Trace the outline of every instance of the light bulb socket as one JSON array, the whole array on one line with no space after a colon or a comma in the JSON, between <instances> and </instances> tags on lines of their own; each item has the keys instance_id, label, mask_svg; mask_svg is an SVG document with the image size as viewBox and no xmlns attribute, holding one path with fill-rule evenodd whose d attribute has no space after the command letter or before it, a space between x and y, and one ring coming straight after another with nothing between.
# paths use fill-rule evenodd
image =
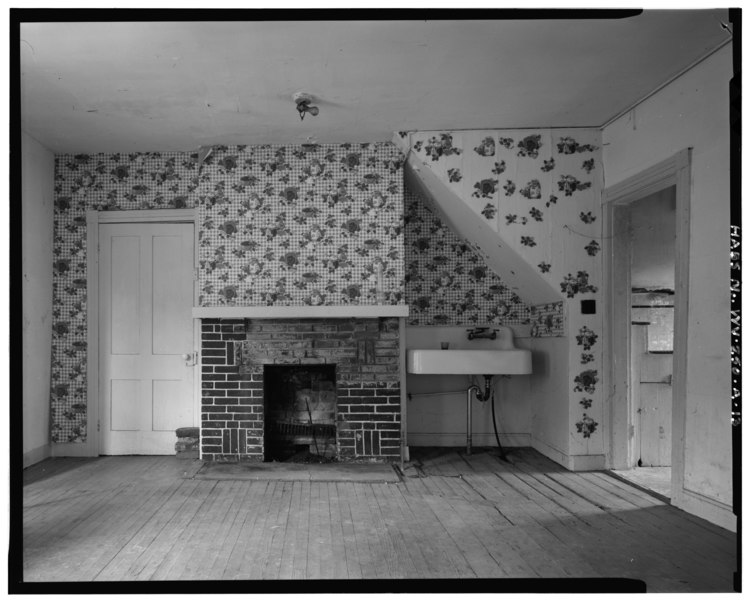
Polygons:
<instances>
[{"instance_id":1,"label":"light bulb socket","mask_svg":"<svg viewBox=\"0 0 752 600\"><path fill-rule=\"evenodd\" d=\"M315 106L311 106L311 102L313 101L313 97L309 94L302 92L298 92L293 95L293 99L296 104L296 108L299 113L301 120L303 120L306 112L310 113L313 117L319 115L319 108Z\"/></svg>"}]
</instances>

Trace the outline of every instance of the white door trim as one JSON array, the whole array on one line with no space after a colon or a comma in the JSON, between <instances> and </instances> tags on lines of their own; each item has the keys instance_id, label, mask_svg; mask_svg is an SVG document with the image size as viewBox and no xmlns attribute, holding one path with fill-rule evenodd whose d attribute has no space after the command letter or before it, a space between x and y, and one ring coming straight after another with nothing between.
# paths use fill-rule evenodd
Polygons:
<instances>
[{"instance_id":1,"label":"white door trim","mask_svg":"<svg viewBox=\"0 0 752 600\"><path fill-rule=\"evenodd\" d=\"M167 222L172 223L190 222L194 224L194 271L197 266L198 246L197 242L198 228L198 211L194 209L155 209L153 210L118 211L100 211L90 210L86 212L87 226L87 407L87 434L85 444L75 444L81 448L71 452L55 452L56 455L98 456L100 451L100 434L97 427L99 419L99 279L99 225L105 223ZM200 365L194 369L194 411L196 422L200 422ZM200 336L200 321L194 319L194 351L198 351ZM194 278L194 306L197 302L198 283Z\"/></svg>"},{"instance_id":2,"label":"white door trim","mask_svg":"<svg viewBox=\"0 0 752 600\"><path fill-rule=\"evenodd\" d=\"M633 464L633 449L630 443L629 426L633 423L630 402L617 402L617 398L629 399L631 386L629 378L630 341L629 290L621 289L630 284L623 277L625 262L629 260L614 234L619 230L618 212L631 203L670 186L676 186L674 347L672 385L672 503L676 503L683 491L687 361L689 281L689 241L691 178L691 148L687 148L664 161L605 190L602 198L605 220L604 242L606 247L603 256L607 288L604 341L610 360L605 370L609 402L605 403L606 412L607 438L610 442L606 454L609 468L630 468Z\"/></svg>"},{"instance_id":3,"label":"white door trim","mask_svg":"<svg viewBox=\"0 0 752 600\"><path fill-rule=\"evenodd\" d=\"M149 222L169 223L190 222L195 222L197 214L196 209L151 209L149 210L97 211L87 211L87 220L89 214L92 213L97 216L97 223L126 223Z\"/></svg>"}]
</instances>

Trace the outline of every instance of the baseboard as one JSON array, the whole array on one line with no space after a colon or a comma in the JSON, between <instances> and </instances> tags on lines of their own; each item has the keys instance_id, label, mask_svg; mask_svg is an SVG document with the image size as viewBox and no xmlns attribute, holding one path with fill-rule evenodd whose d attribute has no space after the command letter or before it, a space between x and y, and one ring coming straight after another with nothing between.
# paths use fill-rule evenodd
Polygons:
<instances>
[{"instance_id":1,"label":"baseboard","mask_svg":"<svg viewBox=\"0 0 752 600\"><path fill-rule=\"evenodd\" d=\"M90 443L78 443L69 442L65 443L51 443L51 457L94 457L98 456L98 451L93 450Z\"/></svg>"},{"instance_id":2,"label":"baseboard","mask_svg":"<svg viewBox=\"0 0 752 600\"><path fill-rule=\"evenodd\" d=\"M584 471L605 470L605 455L573 455L568 457L567 465L564 465L571 471Z\"/></svg>"},{"instance_id":3,"label":"baseboard","mask_svg":"<svg viewBox=\"0 0 752 600\"><path fill-rule=\"evenodd\" d=\"M737 532L737 517L733 513L732 507L699 493L684 488L676 499L672 499L672 504L678 508L712 523L723 528L733 532Z\"/></svg>"},{"instance_id":4,"label":"baseboard","mask_svg":"<svg viewBox=\"0 0 752 600\"><path fill-rule=\"evenodd\" d=\"M48 458L51 456L50 444L44 444L44 445L28 451L23 454L23 467L24 469L30 466Z\"/></svg>"},{"instance_id":5,"label":"baseboard","mask_svg":"<svg viewBox=\"0 0 752 600\"><path fill-rule=\"evenodd\" d=\"M568 469L568 455L542 441L539 439L532 437L531 442L531 447L546 457L560 465Z\"/></svg>"},{"instance_id":6,"label":"baseboard","mask_svg":"<svg viewBox=\"0 0 752 600\"><path fill-rule=\"evenodd\" d=\"M571 471L581 471L604 470L606 462L604 454L594 455L569 455L556 448L551 446L537 438L533 438L531 444L534 449L553 461Z\"/></svg>"},{"instance_id":7,"label":"baseboard","mask_svg":"<svg viewBox=\"0 0 752 600\"><path fill-rule=\"evenodd\" d=\"M466 447L466 433L407 433L407 442L408 446L425 447ZM531 444L530 434L526 433L503 433L499 436L503 447L529 447ZM498 445L494 433L480 433L473 434L472 443L474 447L494 447Z\"/></svg>"}]
</instances>

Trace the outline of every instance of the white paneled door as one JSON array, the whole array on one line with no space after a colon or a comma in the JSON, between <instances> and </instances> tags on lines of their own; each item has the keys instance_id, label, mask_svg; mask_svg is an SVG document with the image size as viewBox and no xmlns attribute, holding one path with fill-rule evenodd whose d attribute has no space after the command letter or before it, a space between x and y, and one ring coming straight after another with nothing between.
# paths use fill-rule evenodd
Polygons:
<instances>
[{"instance_id":1,"label":"white paneled door","mask_svg":"<svg viewBox=\"0 0 752 600\"><path fill-rule=\"evenodd\" d=\"M108 455L129 454L173 454L176 440L175 430L179 427L196 426L193 355L194 339L192 313L193 300L194 226L190 223L119 223L99 225L99 269L100 453Z\"/></svg>"}]
</instances>

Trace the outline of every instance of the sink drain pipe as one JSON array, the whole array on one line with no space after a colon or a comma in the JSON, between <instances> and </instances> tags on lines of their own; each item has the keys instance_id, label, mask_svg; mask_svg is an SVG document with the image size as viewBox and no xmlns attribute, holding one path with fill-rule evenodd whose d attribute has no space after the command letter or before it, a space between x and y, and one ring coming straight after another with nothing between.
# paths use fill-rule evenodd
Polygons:
<instances>
[{"instance_id":1,"label":"sink drain pipe","mask_svg":"<svg viewBox=\"0 0 752 600\"><path fill-rule=\"evenodd\" d=\"M485 383L483 393L477 384L473 384L467 388L467 406L466 411L467 415L466 436L467 434L466 445L466 454L469 455L472 453L472 402L473 396L478 400L482 402L488 401L492 394L492 389L491 384L493 375L484 375ZM495 418L494 420L494 427L496 431ZM498 434L497 441L498 443Z\"/></svg>"}]
</instances>

